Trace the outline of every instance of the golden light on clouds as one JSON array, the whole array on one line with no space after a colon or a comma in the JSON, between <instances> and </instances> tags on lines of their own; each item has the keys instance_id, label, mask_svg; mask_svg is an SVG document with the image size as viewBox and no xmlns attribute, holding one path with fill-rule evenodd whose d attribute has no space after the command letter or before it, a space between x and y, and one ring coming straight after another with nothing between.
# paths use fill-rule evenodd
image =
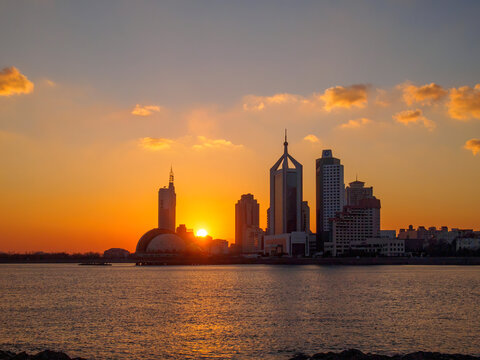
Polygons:
<instances>
[{"instance_id":1,"label":"golden light on clouds","mask_svg":"<svg viewBox=\"0 0 480 360\"><path fill-rule=\"evenodd\" d=\"M18 69L14 67L7 67L0 71L0 96L8 96L18 94L27 94L32 92L34 88L34 84L24 75L20 73Z\"/></svg>"},{"instance_id":2,"label":"golden light on clouds","mask_svg":"<svg viewBox=\"0 0 480 360\"><path fill-rule=\"evenodd\" d=\"M199 143L192 146L192 148L196 150L215 149L239 149L243 147L243 145L238 145L234 144L230 141L225 139L209 139L204 136L198 136L197 139Z\"/></svg>"},{"instance_id":3,"label":"golden light on clouds","mask_svg":"<svg viewBox=\"0 0 480 360\"><path fill-rule=\"evenodd\" d=\"M341 129L354 129L362 127L368 124L372 123L372 121L370 119L366 118L359 118L361 119L349 120L348 122L341 125L340 126Z\"/></svg>"},{"instance_id":4,"label":"golden light on clouds","mask_svg":"<svg viewBox=\"0 0 480 360\"><path fill-rule=\"evenodd\" d=\"M243 102L243 109L246 111L260 111L264 110L268 106L285 104L308 103L308 101L301 96L293 94L285 93L282 93L271 96L264 96L248 95L244 97Z\"/></svg>"},{"instance_id":5,"label":"golden light on clouds","mask_svg":"<svg viewBox=\"0 0 480 360\"><path fill-rule=\"evenodd\" d=\"M460 120L468 120L473 118L480 119L480 84L478 84L473 88L469 86L465 86L458 88L452 88L449 95L448 110L450 117Z\"/></svg>"},{"instance_id":6,"label":"golden light on clouds","mask_svg":"<svg viewBox=\"0 0 480 360\"><path fill-rule=\"evenodd\" d=\"M141 116L145 117L151 115L155 112L159 112L161 111L161 107L156 105L152 105L142 106L140 104L136 104L135 108L131 111L131 115Z\"/></svg>"},{"instance_id":7,"label":"golden light on clouds","mask_svg":"<svg viewBox=\"0 0 480 360\"><path fill-rule=\"evenodd\" d=\"M317 136L313 135L314 134L310 134L306 136L305 135L304 140L305 140L312 143L319 143L320 141Z\"/></svg>"},{"instance_id":8,"label":"golden light on clouds","mask_svg":"<svg viewBox=\"0 0 480 360\"><path fill-rule=\"evenodd\" d=\"M480 139L478 139L474 138L467 141L466 142L464 146L465 149L472 151L473 155L475 155L480 152Z\"/></svg>"},{"instance_id":9,"label":"golden light on clouds","mask_svg":"<svg viewBox=\"0 0 480 360\"><path fill-rule=\"evenodd\" d=\"M413 124L423 124L424 127L431 131L436 127L436 124L432 121L423 116L423 113L421 109L417 109L415 110L408 110L402 111L392 116L398 122L403 124L407 126Z\"/></svg>"},{"instance_id":10,"label":"golden light on clouds","mask_svg":"<svg viewBox=\"0 0 480 360\"><path fill-rule=\"evenodd\" d=\"M403 92L403 99L409 106L415 103L419 103L423 105L430 105L443 99L448 93L443 87L433 82L422 86L416 86L412 84L408 83L402 84L398 86Z\"/></svg>"},{"instance_id":11,"label":"golden light on clouds","mask_svg":"<svg viewBox=\"0 0 480 360\"><path fill-rule=\"evenodd\" d=\"M156 151L169 149L174 142L173 140L165 138L144 137L144 138L139 139L139 145L144 149Z\"/></svg>"},{"instance_id":12,"label":"golden light on clouds","mask_svg":"<svg viewBox=\"0 0 480 360\"><path fill-rule=\"evenodd\" d=\"M324 106L325 110L330 111L335 108L350 108L354 107L363 108L367 105L367 86L362 84L358 84L349 86L345 87L341 86L332 87L326 90L319 98L325 102Z\"/></svg>"}]
</instances>

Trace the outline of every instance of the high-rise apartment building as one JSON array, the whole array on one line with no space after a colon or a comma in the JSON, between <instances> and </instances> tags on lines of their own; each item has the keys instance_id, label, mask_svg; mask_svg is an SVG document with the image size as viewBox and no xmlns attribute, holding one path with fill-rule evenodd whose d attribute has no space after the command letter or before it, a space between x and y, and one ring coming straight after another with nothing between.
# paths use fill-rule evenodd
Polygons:
<instances>
[{"instance_id":1,"label":"high-rise apartment building","mask_svg":"<svg viewBox=\"0 0 480 360\"><path fill-rule=\"evenodd\" d=\"M345 203L344 169L339 159L333 157L331 150L327 149L322 151L322 157L316 160L316 211L317 233L316 251L323 251L323 242L331 240L331 219L334 218L337 212L341 212Z\"/></svg>"},{"instance_id":2,"label":"high-rise apartment building","mask_svg":"<svg viewBox=\"0 0 480 360\"><path fill-rule=\"evenodd\" d=\"M284 150L283 154L270 170L270 207L268 211L268 223L269 235L284 234L302 230L302 202L303 194L302 177L303 169L302 165L293 158L288 152L288 144L286 135L285 134Z\"/></svg>"},{"instance_id":3,"label":"high-rise apartment building","mask_svg":"<svg viewBox=\"0 0 480 360\"><path fill-rule=\"evenodd\" d=\"M235 206L235 243L240 252L245 253L254 253L262 250L262 240L263 232L259 227L259 204L252 194L244 194Z\"/></svg>"},{"instance_id":4,"label":"high-rise apartment building","mask_svg":"<svg viewBox=\"0 0 480 360\"><path fill-rule=\"evenodd\" d=\"M175 233L176 217L176 196L174 184L174 176L172 168L170 171L169 182L168 188L166 187L160 188L158 192L158 229L164 229L169 230Z\"/></svg>"},{"instance_id":5,"label":"high-rise apartment building","mask_svg":"<svg viewBox=\"0 0 480 360\"><path fill-rule=\"evenodd\" d=\"M330 252L332 256L338 256L350 251L352 242L359 242L374 238L380 238L380 201L374 197L359 200L359 204L352 206L345 206L342 212L338 213L331 221L331 241L325 243L325 251Z\"/></svg>"}]
</instances>

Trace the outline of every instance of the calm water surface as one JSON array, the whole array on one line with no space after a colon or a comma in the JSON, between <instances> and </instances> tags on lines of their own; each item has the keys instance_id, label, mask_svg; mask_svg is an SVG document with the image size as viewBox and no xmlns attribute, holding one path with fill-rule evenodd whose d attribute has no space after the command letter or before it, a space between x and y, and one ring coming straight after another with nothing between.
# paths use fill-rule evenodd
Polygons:
<instances>
[{"instance_id":1,"label":"calm water surface","mask_svg":"<svg viewBox=\"0 0 480 360\"><path fill-rule=\"evenodd\" d=\"M296 352L314 353L322 351L355 348L368 352L391 354L421 350L480 355L480 267L432 266L390 266L348 267L236 265L222 266L135 267L129 264L109 267L85 267L71 264L0 265L0 349L36 351L47 348L65 351L71 356L81 356L91 359L165 359L172 358L205 359L285 359Z\"/></svg>"}]
</instances>

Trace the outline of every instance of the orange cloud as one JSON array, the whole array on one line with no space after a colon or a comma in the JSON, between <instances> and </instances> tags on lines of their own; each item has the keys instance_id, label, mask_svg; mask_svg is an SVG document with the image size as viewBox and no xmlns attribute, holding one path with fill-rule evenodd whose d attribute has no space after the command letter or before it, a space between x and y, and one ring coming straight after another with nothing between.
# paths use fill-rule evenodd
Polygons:
<instances>
[{"instance_id":1,"label":"orange cloud","mask_svg":"<svg viewBox=\"0 0 480 360\"><path fill-rule=\"evenodd\" d=\"M450 91L449 98L449 102L447 105L449 114L452 118L460 120L467 120L473 118L480 119L480 84L478 84L473 88L467 86L461 87L457 89L453 87Z\"/></svg>"},{"instance_id":2,"label":"orange cloud","mask_svg":"<svg viewBox=\"0 0 480 360\"><path fill-rule=\"evenodd\" d=\"M249 95L244 97L243 102L243 109L246 111L260 111L264 110L267 106L276 105L287 104L304 103L308 103L308 100L298 95L286 93L281 93L270 96L263 96Z\"/></svg>"},{"instance_id":3,"label":"orange cloud","mask_svg":"<svg viewBox=\"0 0 480 360\"><path fill-rule=\"evenodd\" d=\"M445 97L449 93L443 87L437 84L433 83L427 84L419 87L409 83L405 83L398 86L403 92L403 99L408 105L412 105L414 103L419 103L423 105L429 105L440 100Z\"/></svg>"},{"instance_id":4,"label":"orange cloud","mask_svg":"<svg viewBox=\"0 0 480 360\"><path fill-rule=\"evenodd\" d=\"M35 85L30 81L29 81L25 75L21 74L17 68L13 67L7 67L0 71L0 96L8 96L16 94L27 94L33 91Z\"/></svg>"},{"instance_id":5,"label":"orange cloud","mask_svg":"<svg viewBox=\"0 0 480 360\"><path fill-rule=\"evenodd\" d=\"M393 117L396 121L408 126L412 123L421 123L429 130L433 130L437 125L432 121L423 116L423 110L417 109L415 110L407 110L397 113Z\"/></svg>"},{"instance_id":6,"label":"orange cloud","mask_svg":"<svg viewBox=\"0 0 480 360\"><path fill-rule=\"evenodd\" d=\"M480 139L471 139L467 141L466 142L464 146L465 149L470 150L472 151L473 155L475 155L480 152Z\"/></svg>"},{"instance_id":7,"label":"orange cloud","mask_svg":"<svg viewBox=\"0 0 480 360\"><path fill-rule=\"evenodd\" d=\"M144 137L144 138L139 139L139 145L143 148L149 150L156 151L170 149L172 144L175 142L172 139L162 138Z\"/></svg>"},{"instance_id":8,"label":"orange cloud","mask_svg":"<svg viewBox=\"0 0 480 360\"><path fill-rule=\"evenodd\" d=\"M304 140L308 141L312 143L319 143L320 141L317 136L313 135L314 134L310 134L306 136L305 135Z\"/></svg>"},{"instance_id":9,"label":"orange cloud","mask_svg":"<svg viewBox=\"0 0 480 360\"><path fill-rule=\"evenodd\" d=\"M138 104L137 103L135 107L131 112L131 114L138 116L148 116L152 114L154 113L152 112L157 112L161 111L161 107L160 106L152 105L142 106Z\"/></svg>"},{"instance_id":10,"label":"orange cloud","mask_svg":"<svg viewBox=\"0 0 480 360\"><path fill-rule=\"evenodd\" d=\"M341 125L340 126L341 129L352 129L359 128L368 124L372 122L370 119L366 118L362 118L354 120L349 120L348 123L345 123Z\"/></svg>"},{"instance_id":11,"label":"orange cloud","mask_svg":"<svg viewBox=\"0 0 480 360\"><path fill-rule=\"evenodd\" d=\"M334 108L348 108L355 107L364 108L367 103L367 86L362 84L357 84L346 87L340 86L332 87L326 90L319 98L325 102L324 106L325 110L330 111Z\"/></svg>"},{"instance_id":12,"label":"orange cloud","mask_svg":"<svg viewBox=\"0 0 480 360\"><path fill-rule=\"evenodd\" d=\"M197 139L199 143L192 146L192 148L196 150L213 149L238 149L243 147L243 145L238 145L234 144L230 141L223 139L209 139L203 136L198 136Z\"/></svg>"}]
</instances>

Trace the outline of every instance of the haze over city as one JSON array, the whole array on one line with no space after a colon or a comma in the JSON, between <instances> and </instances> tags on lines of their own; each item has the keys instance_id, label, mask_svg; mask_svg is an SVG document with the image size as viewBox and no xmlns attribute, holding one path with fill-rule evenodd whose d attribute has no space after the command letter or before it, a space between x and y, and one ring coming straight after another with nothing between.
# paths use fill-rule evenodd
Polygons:
<instances>
[{"instance_id":1,"label":"haze over city","mask_svg":"<svg viewBox=\"0 0 480 360\"><path fill-rule=\"evenodd\" d=\"M0 250L20 252L39 251L101 251L114 246L133 251L140 236L157 223L157 189L167 183L170 165L175 171L177 221L233 243L236 201L245 193L253 193L260 204L260 227L266 227L266 210L269 205L269 169L283 151L284 128L288 128L289 150L303 166L303 199L315 206L315 160L328 148L345 165L345 183L358 179L374 187L382 203L382 229L398 229L412 224L480 229L480 73L478 2L412 2L290 2L232 3L220 2L162 2L133 7L128 2L68 3L15 1L0 4L0 168ZM313 232L316 228L314 216L310 217Z\"/></svg>"}]
</instances>

